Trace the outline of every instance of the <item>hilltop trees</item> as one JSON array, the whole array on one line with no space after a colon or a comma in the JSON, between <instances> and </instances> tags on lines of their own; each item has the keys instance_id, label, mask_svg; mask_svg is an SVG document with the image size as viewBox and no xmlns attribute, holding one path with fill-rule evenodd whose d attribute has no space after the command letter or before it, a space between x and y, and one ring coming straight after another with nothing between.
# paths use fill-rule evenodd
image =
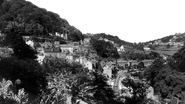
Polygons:
<instances>
[{"instance_id":1,"label":"hilltop trees","mask_svg":"<svg viewBox=\"0 0 185 104\"><path fill-rule=\"evenodd\" d=\"M69 34L70 39L74 41L78 41L82 39L83 39L83 37L81 31L77 29L73 26L70 26L67 20L60 18L61 17L57 14L52 12L50 12L45 9L40 8L27 1L23 0L6 0L3 2L1 2L0 9L0 31L3 31L6 27L7 29L8 24L12 22L17 24L20 27L18 28L21 33L25 33L21 35L28 35L33 36L33 35L45 37L46 36L55 35L55 31L56 32L63 34Z\"/></svg>"},{"instance_id":2,"label":"hilltop trees","mask_svg":"<svg viewBox=\"0 0 185 104\"><path fill-rule=\"evenodd\" d=\"M96 50L97 54L98 55L103 58L111 58L118 59L120 57L117 51L117 49L113 46L114 45L109 42L106 42L102 40L100 40L92 39L91 41L92 47Z\"/></svg>"},{"instance_id":3,"label":"hilltop trees","mask_svg":"<svg viewBox=\"0 0 185 104\"><path fill-rule=\"evenodd\" d=\"M79 41L84 39L84 38L81 31L73 26L71 26L68 28L70 32L68 36L69 39L73 41Z\"/></svg>"},{"instance_id":4,"label":"hilltop trees","mask_svg":"<svg viewBox=\"0 0 185 104\"><path fill-rule=\"evenodd\" d=\"M121 45L125 44L123 45L133 46L133 44L122 40L120 40L118 36L114 36L103 33L100 33L92 35L93 38L98 40L100 37L107 39L111 41L112 41L117 44Z\"/></svg>"}]
</instances>

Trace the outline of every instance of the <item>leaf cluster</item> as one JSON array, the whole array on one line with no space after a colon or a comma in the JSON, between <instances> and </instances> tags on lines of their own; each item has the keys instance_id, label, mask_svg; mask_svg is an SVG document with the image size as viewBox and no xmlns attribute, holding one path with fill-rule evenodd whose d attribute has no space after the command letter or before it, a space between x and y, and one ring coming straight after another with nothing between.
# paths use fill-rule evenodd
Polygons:
<instances>
[{"instance_id":1,"label":"leaf cluster","mask_svg":"<svg viewBox=\"0 0 185 104\"><path fill-rule=\"evenodd\" d=\"M106 42L102 40L91 39L91 43L92 47L96 50L97 54L98 55L103 58L111 58L118 59L120 57L117 51L117 49L113 46L114 45L109 42Z\"/></svg>"}]
</instances>

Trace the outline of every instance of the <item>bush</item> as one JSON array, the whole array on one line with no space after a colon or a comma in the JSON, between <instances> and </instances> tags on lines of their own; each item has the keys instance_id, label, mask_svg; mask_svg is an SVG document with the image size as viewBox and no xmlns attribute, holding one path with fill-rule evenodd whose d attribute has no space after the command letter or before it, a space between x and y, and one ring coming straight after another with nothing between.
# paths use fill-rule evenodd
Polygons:
<instances>
[{"instance_id":1,"label":"bush","mask_svg":"<svg viewBox=\"0 0 185 104\"><path fill-rule=\"evenodd\" d=\"M4 78L1 83L0 81L0 104L24 104L28 103L28 93L27 95L24 91L24 89L19 89L18 94L15 94L14 91L14 87L15 87L11 81L9 80L6 81Z\"/></svg>"},{"instance_id":2,"label":"bush","mask_svg":"<svg viewBox=\"0 0 185 104\"><path fill-rule=\"evenodd\" d=\"M15 80L20 79L21 81L20 87L30 91L33 93L37 94L40 93L41 90L45 89L46 85L47 85L47 81L45 77L45 73L42 71L42 67L39 64L39 63L33 60L20 60L14 57L8 57L6 58L2 58L0 61L0 76L2 76L6 79L10 79L13 82L15 82Z\"/></svg>"}]
</instances>

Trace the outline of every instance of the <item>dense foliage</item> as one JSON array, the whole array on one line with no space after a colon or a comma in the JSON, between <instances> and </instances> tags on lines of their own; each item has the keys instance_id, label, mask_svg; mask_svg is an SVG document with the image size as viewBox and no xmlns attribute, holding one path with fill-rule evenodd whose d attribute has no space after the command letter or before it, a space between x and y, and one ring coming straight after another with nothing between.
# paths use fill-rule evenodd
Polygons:
<instances>
[{"instance_id":1,"label":"dense foliage","mask_svg":"<svg viewBox=\"0 0 185 104\"><path fill-rule=\"evenodd\" d=\"M28 94L26 93L25 92L23 88L19 89L18 88L18 92L14 91L17 90L16 87L16 85L11 82L13 81L3 79L0 83L0 90L1 88L0 93L0 104L24 104L28 103Z\"/></svg>"},{"instance_id":2,"label":"dense foliage","mask_svg":"<svg viewBox=\"0 0 185 104\"><path fill-rule=\"evenodd\" d=\"M109 35L104 33L98 33L100 34L95 34L94 33L93 38L98 39L101 37L107 39L116 43L120 45L120 46L123 45L127 45L132 46L133 44L129 42L124 41L120 39L116 36Z\"/></svg>"},{"instance_id":3,"label":"dense foliage","mask_svg":"<svg viewBox=\"0 0 185 104\"><path fill-rule=\"evenodd\" d=\"M151 60L161 57L159 53L152 51L147 53L143 52L121 52L120 54L120 58L126 60L136 60L140 61L141 60L146 60L144 59L149 60L153 59Z\"/></svg>"},{"instance_id":4,"label":"dense foliage","mask_svg":"<svg viewBox=\"0 0 185 104\"><path fill-rule=\"evenodd\" d=\"M185 89L184 70L184 46L183 48L178 51L178 52L174 54L172 58L170 58L167 60L163 60L162 58L156 59L150 67L146 69L144 74L147 79L150 83L150 85L154 87L155 91L155 94L157 94L161 96L163 98L170 98L174 96L178 97L180 99L184 100L185 98Z\"/></svg>"},{"instance_id":5,"label":"dense foliage","mask_svg":"<svg viewBox=\"0 0 185 104\"><path fill-rule=\"evenodd\" d=\"M53 91L57 91L54 93L59 95L56 96L63 98L65 101L65 97L67 96L71 96L72 104L76 104L78 100L82 100L83 101L88 102L88 104L95 104L93 103L100 104L112 104L114 101L116 104L115 97L116 97L113 90L112 89L107 83L107 78L103 75L94 71L92 71L92 72L87 69L82 67L80 64L74 63L69 63L64 60L60 59L53 59L55 60L48 61L44 66L46 70L49 74L48 79L49 77L49 89L56 89ZM56 98L55 98L56 100L58 99Z\"/></svg>"},{"instance_id":6,"label":"dense foliage","mask_svg":"<svg viewBox=\"0 0 185 104\"><path fill-rule=\"evenodd\" d=\"M36 54L37 56L37 53L33 48L26 44L21 35L18 30L17 32L16 30L17 28L15 27L10 28L8 31L7 31L3 41L2 44L3 46L7 46L13 49L13 56L15 56L21 59L35 59L37 58Z\"/></svg>"},{"instance_id":7,"label":"dense foliage","mask_svg":"<svg viewBox=\"0 0 185 104\"><path fill-rule=\"evenodd\" d=\"M144 44L142 43L133 43L129 42L119 39L119 37L110 35L109 34L101 33L97 33L99 34L94 34L89 36L91 37L98 40L98 39L103 38L104 39L108 39L109 41L113 41L115 45L116 44L119 46L124 45L129 46L135 49L142 50L143 50Z\"/></svg>"},{"instance_id":8,"label":"dense foliage","mask_svg":"<svg viewBox=\"0 0 185 104\"><path fill-rule=\"evenodd\" d=\"M1 58L0 61L0 76L1 76L6 79L10 79L13 83L14 82L18 79L22 80L21 81L21 83L20 87L25 89L33 93L38 94L43 90L44 90L47 84L47 82L45 76L41 67L36 61L32 60L22 60L15 57L8 57L6 58Z\"/></svg>"},{"instance_id":9,"label":"dense foliage","mask_svg":"<svg viewBox=\"0 0 185 104\"><path fill-rule=\"evenodd\" d=\"M178 51L177 53L176 53L172 56L174 61L174 64L173 65L177 67L178 71L183 72L185 72L185 47L184 47L179 50Z\"/></svg>"},{"instance_id":10,"label":"dense foliage","mask_svg":"<svg viewBox=\"0 0 185 104\"><path fill-rule=\"evenodd\" d=\"M112 43L101 40L91 39L91 43L92 47L96 50L97 54L98 55L103 58L111 58L118 59L119 57L119 55L116 48L114 47Z\"/></svg>"},{"instance_id":11,"label":"dense foliage","mask_svg":"<svg viewBox=\"0 0 185 104\"><path fill-rule=\"evenodd\" d=\"M0 31L3 32L9 25L13 23L17 26L20 33L24 33L24 35L33 35L45 37L45 36L49 36L50 34L55 35L56 32L63 34L68 34L70 39L74 41L78 41L82 39L83 39L82 33L77 29L73 26L70 26L67 20L60 18L61 17L57 14L46 10L47 9L40 8L27 1L23 0L4 0L0 5Z\"/></svg>"},{"instance_id":12,"label":"dense foliage","mask_svg":"<svg viewBox=\"0 0 185 104\"><path fill-rule=\"evenodd\" d=\"M147 100L146 95L147 84L140 81L141 82L137 81L139 82L133 80L129 78L124 79L122 80L122 84L128 88L129 88L131 96L131 97L126 96L125 99L125 104L144 104L146 101Z\"/></svg>"}]
</instances>

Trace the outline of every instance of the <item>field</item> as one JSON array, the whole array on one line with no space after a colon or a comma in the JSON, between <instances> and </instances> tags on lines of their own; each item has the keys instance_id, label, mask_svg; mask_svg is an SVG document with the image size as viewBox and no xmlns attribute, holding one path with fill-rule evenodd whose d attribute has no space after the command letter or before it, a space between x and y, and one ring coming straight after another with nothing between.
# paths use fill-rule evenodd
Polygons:
<instances>
[{"instance_id":1,"label":"field","mask_svg":"<svg viewBox=\"0 0 185 104\"><path fill-rule=\"evenodd\" d=\"M159 52L157 53L171 56L178 51L181 47L180 47L173 46L169 48L160 47L156 48L157 49L153 51L155 52Z\"/></svg>"}]
</instances>

